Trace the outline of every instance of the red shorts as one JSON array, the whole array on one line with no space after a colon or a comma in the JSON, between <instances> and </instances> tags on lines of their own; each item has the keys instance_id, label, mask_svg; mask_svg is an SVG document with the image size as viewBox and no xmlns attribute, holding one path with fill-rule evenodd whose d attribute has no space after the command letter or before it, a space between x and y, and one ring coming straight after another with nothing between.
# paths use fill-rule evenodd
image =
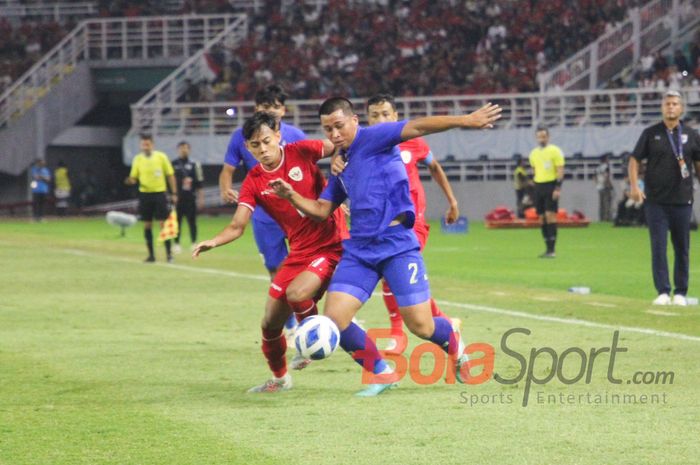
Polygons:
<instances>
[{"instance_id":1,"label":"red shorts","mask_svg":"<svg viewBox=\"0 0 700 465\"><path fill-rule=\"evenodd\" d=\"M429 235L430 225L424 222L416 222L413 229L417 237L418 241L420 245L420 250L422 252L426 245Z\"/></svg>"},{"instance_id":2,"label":"red shorts","mask_svg":"<svg viewBox=\"0 0 700 465\"><path fill-rule=\"evenodd\" d=\"M286 300L286 291L291 282L300 274L305 271L312 272L321 279L322 285L313 300L317 301L322 297L328 285L341 256L341 249L328 249L319 252L319 253L310 257L297 258L290 255L283 262L277 272L269 288L269 295L273 298L280 300Z\"/></svg>"}]
</instances>

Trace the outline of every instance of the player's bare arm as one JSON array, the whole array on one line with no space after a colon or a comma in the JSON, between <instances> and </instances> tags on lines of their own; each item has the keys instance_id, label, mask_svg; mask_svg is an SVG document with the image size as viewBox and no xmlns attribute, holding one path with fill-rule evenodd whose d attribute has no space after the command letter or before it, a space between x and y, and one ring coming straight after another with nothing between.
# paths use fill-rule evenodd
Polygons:
<instances>
[{"instance_id":1,"label":"player's bare arm","mask_svg":"<svg viewBox=\"0 0 700 465\"><path fill-rule=\"evenodd\" d=\"M127 185L134 185L137 183L137 179L133 177L130 176L126 178L124 182Z\"/></svg>"},{"instance_id":2,"label":"player's bare arm","mask_svg":"<svg viewBox=\"0 0 700 465\"><path fill-rule=\"evenodd\" d=\"M278 178L267 183L275 192L280 197L289 200L296 209L315 221L322 221L329 217L338 206L333 203L322 199L314 200L306 198L302 196L294 190L290 184L283 180Z\"/></svg>"},{"instance_id":3,"label":"player's bare arm","mask_svg":"<svg viewBox=\"0 0 700 465\"><path fill-rule=\"evenodd\" d=\"M695 173L698 180L699 182L700 180L700 161L696 161L694 164L695 168Z\"/></svg>"},{"instance_id":4,"label":"player's bare arm","mask_svg":"<svg viewBox=\"0 0 700 465\"><path fill-rule=\"evenodd\" d=\"M241 206L236 211L232 219L231 223L212 239L200 242L196 245L192 254L192 258L196 258L202 253L212 249L232 242L238 239L243 233L252 216L252 212L249 208Z\"/></svg>"},{"instance_id":5,"label":"player's bare arm","mask_svg":"<svg viewBox=\"0 0 700 465\"><path fill-rule=\"evenodd\" d=\"M431 176L440 187L442 190L448 202L449 207L445 215L446 224L452 224L456 222L459 216L459 211L458 202L453 192L450 184L440 164L437 160L434 159L428 166Z\"/></svg>"},{"instance_id":6,"label":"player's bare arm","mask_svg":"<svg viewBox=\"0 0 700 465\"><path fill-rule=\"evenodd\" d=\"M632 200L636 202L640 202L644 200L645 196L643 192L639 189L638 178L639 163L636 158L630 156L628 166L628 174L630 186L630 193L629 195Z\"/></svg>"},{"instance_id":7,"label":"player's bare arm","mask_svg":"<svg viewBox=\"0 0 700 465\"><path fill-rule=\"evenodd\" d=\"M561 190L561 183L563 182L564 178L564 166L560 166L556 168L557 172L556 176L557 186L554 190L552 194L552 196L554 200L558 200L560 198Z\"/></svg>"},{"instance_id":8,"label":"player's bare arm","mask_svg":"<svg viewBox=\"0 0 700 465\"><path fill-rule=\"evenodd\" d=\"M224 162L219 178L220 195L223 202L231 204L238 202L238 192L232 188L232 184L233 178L236 168Z\"/></svg>"},{"instance_id":9,"label":"player's bare arm","mask_svg":"<svg viewBox=\"0 0 700 465\"><path fill-rule=\"evenodd\" d=\"M172 202L175 203L177 202L177 184L176 179L174 175L168 175L167 178L170 189Z\"/></svg>"},{"instance_id":10,"label":"player's bare arm","mask_svg":"<svg viewBox=\"0 0 700 465\"><path fill-rule=\"evenodd\" d=\"M488 103L477 110L467 115L455 116L432 116L414 119L409 121L404 127L401 133L401 138L404 141L430 134L457 128L468 128L485 129L493 127L493 123L501 117L502 108L498 105Z\"/></svg>"}]
</instances>

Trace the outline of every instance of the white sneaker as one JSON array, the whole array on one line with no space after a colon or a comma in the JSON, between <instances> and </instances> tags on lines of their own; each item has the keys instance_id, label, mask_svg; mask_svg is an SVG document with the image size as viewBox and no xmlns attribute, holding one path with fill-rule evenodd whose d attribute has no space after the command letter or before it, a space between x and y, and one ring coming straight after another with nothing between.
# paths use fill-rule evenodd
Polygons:
<instances>
[{"instance_id":1,"label":"white sneaker","mask_svg":"<svg viewBox=\"0 0 700 465\"><path fill-rule=\"evenodd\" d=\"M172 250L174 254L181 254L182 250L180 245L178 244L173 244Z\"/></svg>"},{"instance_id":2,"label":"white sneaker","mask_svg":"<svg viewBox=\"0 0 700 465\"><path fill-rule=\"evenodd\" d=\"M682 306L687 306L688 304L686 297L683 295L677 294L673 296L672 303L673 305Z\"/></svg>"},{"instance_id":3,"label":"white sneaker","mask_svg":"<svg viewBox=\"0 0 700 465\"><path fill-rule=\"evenodd\" d=\"M651 303L654 305L669 305L671 304L671 300L670 296L666 293L662 293L664 294L659 294L655 300Z\"/></svg>"}]
</instances>

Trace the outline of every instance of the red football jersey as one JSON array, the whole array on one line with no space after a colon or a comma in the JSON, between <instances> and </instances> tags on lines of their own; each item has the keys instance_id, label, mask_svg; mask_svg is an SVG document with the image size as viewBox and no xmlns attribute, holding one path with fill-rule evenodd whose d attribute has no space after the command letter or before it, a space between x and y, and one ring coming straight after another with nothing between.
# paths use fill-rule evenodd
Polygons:
<instances>
[{"instance_id":1,"label":"red football jersey","mask_svg":"<svg viewBox=\"0 0 700 465\"><path fill-rule=\"evenodd\" d=\"M282 149L282 158L279 166L273 170L269 171L259 164L252 168L247 175L240 190L239 204L248 208L252 211L258 206L263 208L283 229L289 241L290 255L299 256L312 255L318 251L329 247L340 246L341 241L348 237L346 222L342 209L338 208L330 217L319 223L305 216L291 205L288 200L278 197L268 185L269 181L280 178L289 183L301 196L316 200L326 185L326 180L315 163L323 156L323 142L319 140L305 140L285 145Z\"/></svg>"},{"instance_id":2,"label":"red football jersey","mask_svg":"<svg viewBox=\"0 0 700 465\"><path fill-rule=\"evenodd\" d=\"M403 142L399 146L400 153L407 171L409 182L410 194L416 210L416 221L425 222L424 218L426 207L426 199L424 189L420 180L418 167L417 164L427 158L431 152L430 148L424 139L420 137Z\"/></svg>"}]
</instances>

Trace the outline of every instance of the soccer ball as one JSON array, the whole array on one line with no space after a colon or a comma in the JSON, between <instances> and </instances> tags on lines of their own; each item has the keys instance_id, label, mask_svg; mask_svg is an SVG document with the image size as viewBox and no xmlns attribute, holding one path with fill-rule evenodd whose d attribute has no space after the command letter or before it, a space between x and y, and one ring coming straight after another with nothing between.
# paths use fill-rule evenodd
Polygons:
<instances>
[{"instance_id":1,"label":"soccer ball","mask_svg":"<svg viewBox=\"0 0 700 465\"><path fill-rule=\"evenodd\" d=\"M334 322L329 318L321 315L314 315L304 319L297 327L295 331L295 344L298 351L303 357L318 360L329 357L338 347L340 338L340 333L338 328Z\"/></svg>"}]
</instances>

